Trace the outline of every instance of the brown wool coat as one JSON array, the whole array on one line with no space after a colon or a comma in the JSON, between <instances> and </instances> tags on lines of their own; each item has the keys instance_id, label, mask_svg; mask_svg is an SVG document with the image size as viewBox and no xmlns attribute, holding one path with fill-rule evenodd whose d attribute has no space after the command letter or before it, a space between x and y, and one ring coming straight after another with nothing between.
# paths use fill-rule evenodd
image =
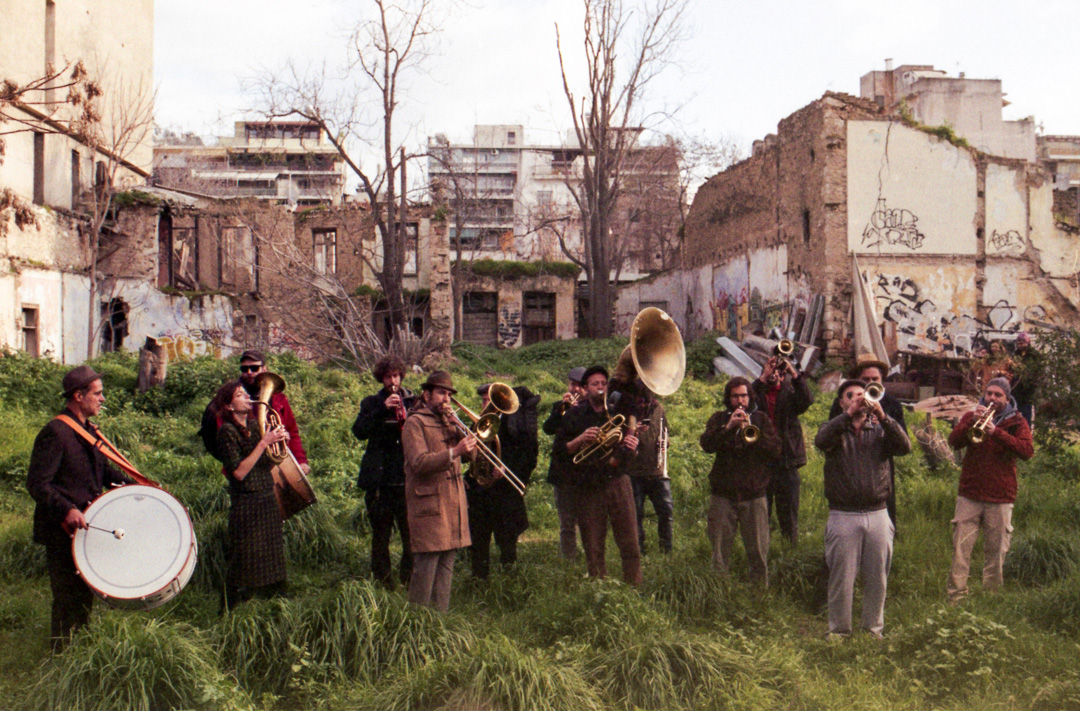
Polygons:
<instances>
[{"instance_id":1,"label":"brown wool coat","mask_svg":"<svg viewBox=\"0 0 1080 711\"><path fill-rule=\"evenodd\" d=\"M402 434L402 442L405 458L405 491L411 552L417 553L446 551L470 546L466 493L461 473L461 459L451 458L449 450L460 440L459 434L425 406L421 406L407 417Z\"/></svg>"}]
</instances>

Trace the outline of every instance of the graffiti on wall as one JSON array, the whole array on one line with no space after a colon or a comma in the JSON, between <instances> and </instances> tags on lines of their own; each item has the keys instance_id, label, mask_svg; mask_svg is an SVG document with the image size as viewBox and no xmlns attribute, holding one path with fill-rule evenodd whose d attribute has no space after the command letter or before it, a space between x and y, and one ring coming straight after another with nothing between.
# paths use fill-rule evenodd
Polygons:
<instances>
[{"instance_id":1,"label":"graffiti on wall","mask_svg":"<svg viewBox=\"0 0 1080 711\"><path fill-rule=\"evenodd\" d=\"M1006 299L999 299L990 307L983 321L970 314L959 313L947 306L939 306L930 296L926 295L914 279L900 275L879 274L874 285L875 300L884 320L895 323L898 337L898 345L903 350L930 352L953 352L962 356L970 356L989 347L988 333L1021 330L1023 322L1037 318L1038 314L1047 315L1042 307L1029 307L1021 314L1017 307Z\"/></svg>"},{"instance_id":2,"label":"graffiti on wall","mask_svg":"<svg viewBox=\"0 0 1080 711\"><path fill-rule=\"evenodd\" d=\"M1008 230L1004 232L993 230L990 237L990 244L994 252L1014 254L1021 254L1024 250L1024 245L1023 240L1018 230Z\"/></svg>"},{"instance_id":3,"label":"graffiti on wall","mask_svg":"<svg viewBox=\"0 0 1080 711\"><path fill-rule=\"evenodd\" d=\"M918 219L910 210L899 208L888 208L885 198L878 198L876 206L862 234L862 245L866 247L876 247L884 245L898 245L907 247L913 251L921 249L926 237L917 227Z\"/></svg>"},{"instance_id":4,"label":"graffiti on wall","mask_svg":"<svg viewBox=\"0 0 1080 711\"><path fill-rule=\"evenodd\" d=\"M741 329L749 322L749 309L747 289L744 288L735 293L730 293L721 289L716 292L710 304L713 315L714 329L723 333L731 338L739 338Z\"/></svg>"},{"instance_id":5,"label":"graffiti on wall","mask_svg":"<svg viewBox=\"0 0 1080 711\"><path fill-rule=\"evenodd\" d=\"M511 309L506 306L502 306L499 311L498 328L497 326L499 346L503 348L512 348L518 345L522 330L521 313L520 309Z\"/></svg>"},{"instance_id":6,"label":"graffiti on wall","mask_svg":"<svg viewBox=\"0 0 1080 711\"><path fill-rule=\"evenodd\" d=\"M224 331L217 329L192 329L181 332L169 332L155 336L155 340L163 346L170 361L190 359L199 356L208 355L217 358L221 357L221 350L225 337Z\"/></svg>"}]
</instances>

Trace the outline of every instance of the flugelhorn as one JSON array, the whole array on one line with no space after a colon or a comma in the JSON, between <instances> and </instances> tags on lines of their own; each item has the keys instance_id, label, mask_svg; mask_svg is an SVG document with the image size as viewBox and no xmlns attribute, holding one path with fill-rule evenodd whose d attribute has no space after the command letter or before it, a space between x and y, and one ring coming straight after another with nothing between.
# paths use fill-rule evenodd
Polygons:
<instances>
[{"instance_id":1,"label":"flugelhorn","mask_svg":"<svg viewBox=\"0 0 1080 711\"><path fill-rule=\"evenodd\" d=\"M279 414L271 408L270 403L273 394L284 391L286 387L284 379L279 375L269 372L263 372L255 377L254 384L257 389L257 399L252 403L256 411L256 420L261 438L268 430L283 426ZM269 459L276 464L281 463L288 455L285 441L271 443L266 449L266 453Z\"/></svg>"},{"instance_id":2,"label":"flugelhorn","mask_svg":"<svg viewBox=\"0 0 1080 711\"><path fill-rule=\"evenodd\" d=\"M598 455L602 459L612 454L615 448L623 441L623 428L626 418L620 413L608 419L600 428L598 438L576 454L573 459L573 464L579 464L592 457Z\"/></svg>"},{"instance_id":3,"label":"flugelhorn","mask_svg":"<svg viewBox=\"0 0 1080 711\"><path fill-rule=\"evenodd\" d=\"M972 443L977 444L981 443L985 438L987 434L986 429L993 419L995 412L994 408L989 407L985 413L975 421L968 433L969 438Z\"/></svg>"}]
</instances>

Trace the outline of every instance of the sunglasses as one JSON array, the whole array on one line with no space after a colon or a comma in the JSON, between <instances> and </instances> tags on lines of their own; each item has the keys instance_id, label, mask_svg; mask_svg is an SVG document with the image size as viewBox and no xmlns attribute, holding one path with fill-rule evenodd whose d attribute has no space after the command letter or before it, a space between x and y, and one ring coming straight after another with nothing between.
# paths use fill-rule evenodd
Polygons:
<instances>
[{"instance_id":1,"label":"sunglasses","mask_svg":"<svg viewBox=\"0 0 1080 711\"><path fill-rule=\"evenodd\" d=\"M241 373L253 373L259 371L263 366L263 364L256 365L241 365L239 369Z\"/></svg>"}]
</instances>

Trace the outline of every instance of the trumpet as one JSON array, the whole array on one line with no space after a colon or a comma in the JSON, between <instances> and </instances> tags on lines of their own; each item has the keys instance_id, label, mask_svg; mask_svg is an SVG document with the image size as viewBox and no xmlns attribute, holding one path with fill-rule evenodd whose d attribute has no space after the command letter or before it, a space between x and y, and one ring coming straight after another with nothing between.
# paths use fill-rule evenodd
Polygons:
<instances>
[{"instance_id":1,"label":"trumpet","mask_svg":"<svg viewBox=\"0 0 1080 711\"><path fill-rule=\"evenodd\" d=\"M463 437L476 436L478 448L482 458L492 467L493 473L492 478L504 477L508 482L521 496L525 497L525 485L501 460L498 456L479 435L469 426L464 423L453 408L448 405L444 410L449 416L452 423ZM497 438L493 436L496 446L498 446ZM499 415L495 415L496 423Z\"/></svg>"},{"instance_id":2,"label":"trumpet","mask_svg":"<svg viewBox=\"0 0 1080 711\"><path fill-rule=\"evenodd\" d=\"M885 390L884 386L876 382L870 382L864 390L864 400L867 402L880 402L883 398L885 394Z\"/></svg>"},{"instance_id":3,"label":"trumpet","mask_svg":"<svg viewBox=\"0 0 1080 711\"><path fill-rule=\"evenodd\" d=\"M252 404L257 410L256 421L260 435L264 435L269 429L275 429L282 426L280 415L269 406L273 394L284 391L286 386L284 379L279 375L269 372L264 372L255 377L254 384L257 389L257 398ZM267 457L275 464L279 464L288 456L285 441L271 443L266 450Z\"/></svg>"},{"instance_id":4,"label":"trumpet","mask_svg":"<svg viewBox=\"0 0 1080 711\"><path fill-rule=\"evenodd\" d=\"M563 401L561 405L560 414L564 415L579 402L581 397L580 393L573 393L568 401Z\"/></svg>"},{"instance_id":5,"label":"trumpet","mask_svg":"<svg viewBox=\"0 0 1080 711\"><path fill-rule=\"evenodd\" d=\"M752 444L760 439L760 429L756 426L749 423L749 421L744 421L740 428L740 435L747 444Z\"/></svg>"},{"instance_id":6,"label":"trumpet","mask_svg":"<svg viewBox=\"0 0 1080 711\"><path fill-rule=\"evenodd\" d=\"M610 455L623 440L623 426L627 420L621 413L612 417L601 426L597 439L576 454L572 460L574 464L579 464L592 457L598 455L602 459Z\"/></svg>"},{"instance_id":7,"label":"trumpet","mask_svg":"<svg viewBox=\"0 0 1080 711\"><path fill-rule=\"evenodd\" d=\"M403 427L408 413L404 402L406 397L412 397L412 393L399 385L394 385L390 391L390 395L399 395L400 404L395 409L395 421Z\"/></svg>"},{"instance_id":8,"label":"trumpet","mask_svg":"<svg viewBox=\"0 0 1080 711\"><path fill-rule=\"evenodd\" d=\"M991 407L980 417L979 417L968 432L969 439L974 444L978 444L985 440L987 434L986 429L993 419L995 413L995 409Z\"/></svg>"}]
</instances>

